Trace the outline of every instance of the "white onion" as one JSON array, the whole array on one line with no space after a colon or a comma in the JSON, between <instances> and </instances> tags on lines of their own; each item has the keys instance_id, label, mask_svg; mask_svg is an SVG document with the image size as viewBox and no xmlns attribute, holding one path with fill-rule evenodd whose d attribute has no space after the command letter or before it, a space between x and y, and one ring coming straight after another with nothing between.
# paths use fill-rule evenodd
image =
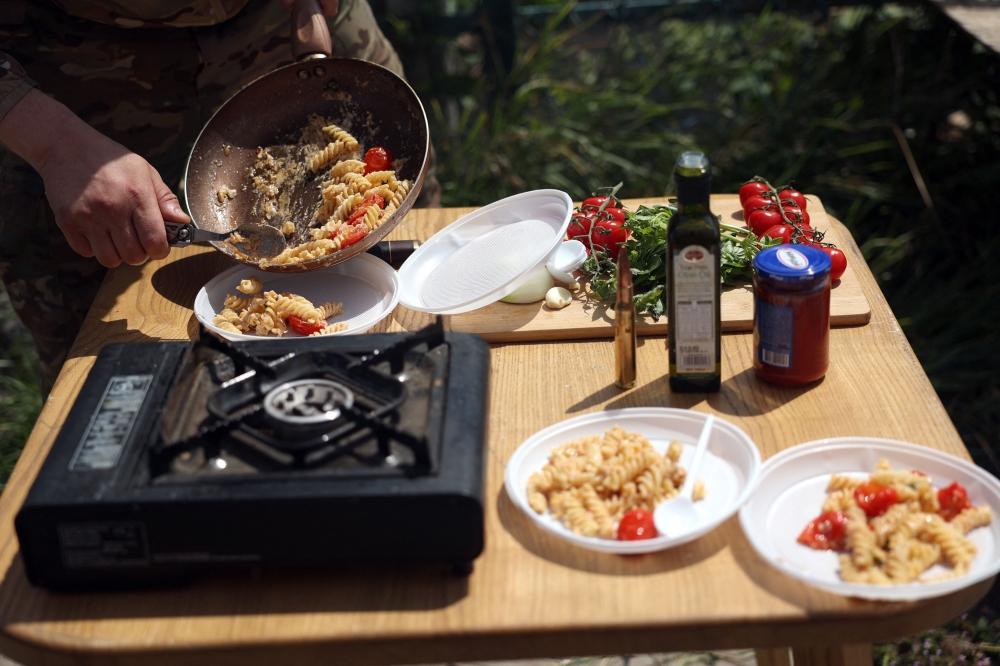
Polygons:
<instances>
[{"instance_id":1,"label":"white onion","mask_svg":"<svg viewBox=\"0 0 1000 666\"><path fill-rule=\"evenodd\" d=\"M532 272L526 282L519 287L514 291L500 300L507 303L520 304L531 303L539 301L545 298L546 294L554 285L554 280L545 266L541 266Z\"/></svg>"}]
</instances>

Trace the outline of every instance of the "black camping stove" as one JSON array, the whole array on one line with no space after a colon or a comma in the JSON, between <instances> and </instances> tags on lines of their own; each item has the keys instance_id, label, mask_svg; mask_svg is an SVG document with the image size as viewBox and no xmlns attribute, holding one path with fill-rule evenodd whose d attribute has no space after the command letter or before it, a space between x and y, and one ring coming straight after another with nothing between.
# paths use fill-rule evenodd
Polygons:
<instances>
[{"instance_id":1,"label":"black camping stove","mask_svg":"<svg viewBox=\"0 0 1000 666\"><path fill-rule=\"evenodd\" d=\"M170 342L109 345L101 351L15 522L28 577L36 585L54 589L121 588L174 584L208 568L384 565L433 562L468 572L483 546L484 464L489 358L487 345L476 336L446 333L437 325L412 334L386 334L229 344L205 332L195 343Z\"/></svg>"}]
</instances>

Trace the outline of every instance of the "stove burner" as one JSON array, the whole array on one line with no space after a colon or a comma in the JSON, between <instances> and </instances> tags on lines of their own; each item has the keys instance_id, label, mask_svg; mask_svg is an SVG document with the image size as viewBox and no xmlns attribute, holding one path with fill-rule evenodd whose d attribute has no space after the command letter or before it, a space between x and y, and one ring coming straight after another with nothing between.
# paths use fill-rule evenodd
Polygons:
<instances>
[{"instance_id":1,"label":"stove burner","mask_svg":"<svg viewBox=\"0 0 1000 666\"><path fill-rule=\"evenodd\" d=\"M264 408L270 420L277 424L305 427L330 424L341 416L341 407L350 408L354 403L354 393L343 385L326 379L302 379L285 383L271 390L264 398Z\"/></svg>"}]
</instances>

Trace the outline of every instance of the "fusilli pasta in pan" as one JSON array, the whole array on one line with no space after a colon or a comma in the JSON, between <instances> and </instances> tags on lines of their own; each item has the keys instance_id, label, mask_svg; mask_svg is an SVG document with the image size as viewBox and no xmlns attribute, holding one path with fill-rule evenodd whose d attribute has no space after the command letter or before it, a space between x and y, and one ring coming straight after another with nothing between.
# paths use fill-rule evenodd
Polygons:
<instances>
[{"instance_id":1,"label":"fusilli pasta in pan","mask_svg":"<svg viewBox=\"0 0 1000 666\"><path fill-rule=\"evenodd\" d=\"M346 129L313 116L303 134L303 141L312 148L311 152L279 155L266 148L258 149L258 161L253 171L253 186L260 198L258 204L261 217L275 222L287 236L296 235L296 225L281 221L282 208L297 184L313 178L310 174L325 172L325 178L318 183L323 198L314 213L311 228L302 230L306 240L287 248L276 257L261 260L261 264L284 265L314 260L339 251L362 240L385 222L401 205L413 185L409 180L398 180L395 169L385 168L390 160L371 168L360 158L364 149L356 138Z\"/></svg>"}]
</instances>

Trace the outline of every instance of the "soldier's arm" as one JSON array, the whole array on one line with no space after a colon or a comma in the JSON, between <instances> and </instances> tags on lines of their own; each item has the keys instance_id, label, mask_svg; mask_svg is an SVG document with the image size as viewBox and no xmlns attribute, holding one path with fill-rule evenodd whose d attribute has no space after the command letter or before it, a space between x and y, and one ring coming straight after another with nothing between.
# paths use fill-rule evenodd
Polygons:
<instances>
[{"instance_id":1,"label":"soldier's arm","mask_svg":"<svg viewBox=\"0 0 1000 666\"><path fill-rule=\"evenodd\" d=\"M121 263L140 264L148 257L161 260L169 253L163 219L180 222L188 221L176 197L163 182L156 170L142 158L93 129L62 104L39 91L13 59L0 52L0 59L9 64L0 73L0 141L34 167L45 181L46 194L59 226L73 249L85 256L95 256L105 266L112 267Z\"/></svg>"}]
</instances>

